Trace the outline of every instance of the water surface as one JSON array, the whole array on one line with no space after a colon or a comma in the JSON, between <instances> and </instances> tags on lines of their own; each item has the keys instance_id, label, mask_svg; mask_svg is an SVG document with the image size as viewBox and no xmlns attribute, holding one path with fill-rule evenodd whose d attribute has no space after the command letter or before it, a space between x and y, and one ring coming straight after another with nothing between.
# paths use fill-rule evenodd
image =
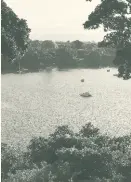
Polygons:
<instances>
[{"instance_id":1,"label":"water surface","mask_svg":"<svg viewBox=\"0 0 131 182\"><path fill-rule=\"evenodd\" d=\"M92 122L95 126L99 127L102 133L107 133L112 136L117 135L124 135L130 133L131 129L131 80L123 80L113 76L113 74L117 72L115 69L111 69L111 72L107 72L106 69L94 70L89 69L83 70L60 71L42 72L38 73L16 74L8 74L2 75L2 141L8 143L18 144L18 143L26 145L33 136L46 136L53 131L59 125L69 124L68 125L77 132L86 122ZM89 98L83 98L79 96L80 93L89 91L93 97ZM79 81L84 78L86 82Z\"/></svg>"}]
</instances>

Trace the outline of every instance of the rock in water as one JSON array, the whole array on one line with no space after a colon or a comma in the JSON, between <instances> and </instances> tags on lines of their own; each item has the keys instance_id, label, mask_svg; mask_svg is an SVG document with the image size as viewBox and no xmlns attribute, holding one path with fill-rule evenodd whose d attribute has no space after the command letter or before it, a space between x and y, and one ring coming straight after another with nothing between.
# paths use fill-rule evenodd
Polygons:
<instances>
[{"instance_id":1,"label":"rock in water","mask_svg":"<svg viewBox=\"0 0 131 182\"><path fill-rule=\"evenodd\" d=\"M81 79L81 82L84 82L84 79Z\"/></svg>"},{"instance_id":2,"label":"rock in water","mask_svg":"<svg viewBox=\"0 0 131 182\"><path fill-rule=\"evenodd\" d=\"M80 95L80 96L85 97L92 97L92 95L90 93L86 92L81 94Z\"/></svg>"}]
</instances>

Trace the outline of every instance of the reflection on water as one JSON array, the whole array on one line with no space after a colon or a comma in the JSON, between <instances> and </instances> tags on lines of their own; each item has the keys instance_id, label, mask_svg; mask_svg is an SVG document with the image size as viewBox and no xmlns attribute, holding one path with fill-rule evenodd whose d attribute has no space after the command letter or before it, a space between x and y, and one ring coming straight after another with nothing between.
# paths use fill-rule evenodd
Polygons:
<instances>
[{"instance_id":1,"label":"reflection on water","mask_svg":"<svg viewBox=\"0 0 131 182\"><path fill-rule=\"evenodd\" d=\"M68 124L76 131L84 124L88 122L92 122L96 126L100 128L101 132L107 133L113 135L121 135L129 133L131 130L131 109L131 80L124 81L112 75L117 72L113 69L109 72L104 69L96 70L92 70L55 71L49 72L31 73L19 75L13 74L8 74L2 75L2 140L5 142L27 144L30 139L34 136L38 136L42 135L47 136L51 132L59 125ZM91 93L93 97L89 98L83 98L78 95L83 92L87 92ZM83 77L86 82L80 82Z\"/></svg>"}]
</instances>

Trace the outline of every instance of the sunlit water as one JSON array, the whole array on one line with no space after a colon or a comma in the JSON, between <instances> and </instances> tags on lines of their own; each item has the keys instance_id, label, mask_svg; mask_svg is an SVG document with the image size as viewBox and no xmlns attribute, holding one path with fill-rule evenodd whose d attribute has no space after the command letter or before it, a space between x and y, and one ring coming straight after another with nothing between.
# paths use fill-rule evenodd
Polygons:
<instances>
[{"instance_id":1,"label":"sunlit water","mask_svg":"<svg viewBox=\"0 0 131 182\"><path fill-rule=\"evenodd\" d=\"M99 127L102 133L107 133L110 135L124 135L131 132L131 80L122 80L112 75L117 72L115 69L111 69L111 72L107 72L106 69L94 70L90 70L75 70L58 72L58 71L36 73L20 74L10 74L2 75L2 141L8 143L26 145L33 136L46 136L53 131L59 125L69 125L72 129L76 131L80 129L82 125L91 122L96 126ZM79 94L88 91L94 96L90 98L83 98L79 96ZM79 81L84 78L86 82Z\"/></svg>"}]
</instances>

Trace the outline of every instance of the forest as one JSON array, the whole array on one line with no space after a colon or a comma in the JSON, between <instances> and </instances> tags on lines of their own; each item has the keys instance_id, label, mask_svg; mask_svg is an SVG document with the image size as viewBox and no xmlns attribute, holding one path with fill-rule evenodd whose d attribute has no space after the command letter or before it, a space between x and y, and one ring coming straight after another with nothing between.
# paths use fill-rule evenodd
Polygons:
<instances>
[{"instance_id":1,"label":"forest","mask_svg":"<svg viewBox=\"0 0 131 182\"><path fill-rule=\"evenodd\" d=\"M31 41L30 39L30 41L27 52L25 54L21 59L17 59L12 65L9 61L2 60L2 72L15 72L19 71L19 65L21 70L24 69L28 70L30 72L36 71L36 72L43 69L43 70L49 67L61 69L85 68L95 68L110 67L114 67L113 60L115 56L115 49L107 48L99 48L97 44L98 43L86 42L82 42L78 40L71 42L55 42L47 40L45 41L37 41L39 40Z\"/></svg>"}]
</instances>

